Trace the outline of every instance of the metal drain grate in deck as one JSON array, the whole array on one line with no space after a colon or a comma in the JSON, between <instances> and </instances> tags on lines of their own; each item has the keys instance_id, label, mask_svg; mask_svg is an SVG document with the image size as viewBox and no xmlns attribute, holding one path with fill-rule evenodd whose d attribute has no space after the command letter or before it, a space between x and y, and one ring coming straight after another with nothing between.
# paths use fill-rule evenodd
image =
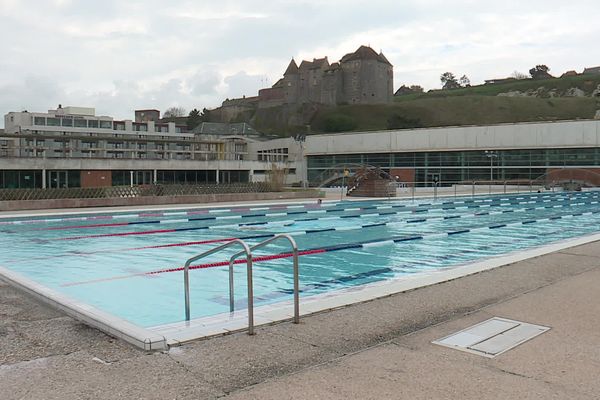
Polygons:
<instances>
[{"instance_id":1,"label":"metal drain grate in deck","mask_svg":"<svg viewBox=\"0 0 600 400\"><path fill-rule=\"evenodd\" d=\"M468 352L490 358L497 356L543 333L549 330L549 327L542 326L496 317L495 317L455 333L433 342L435 344Z\"/></svg>"}]
</instances>

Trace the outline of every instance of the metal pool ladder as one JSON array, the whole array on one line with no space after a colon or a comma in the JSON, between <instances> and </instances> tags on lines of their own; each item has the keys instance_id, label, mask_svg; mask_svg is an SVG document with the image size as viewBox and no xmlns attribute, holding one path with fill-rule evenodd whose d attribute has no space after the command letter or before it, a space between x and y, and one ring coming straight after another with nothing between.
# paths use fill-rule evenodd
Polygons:
<instances>
[{"instance_id":1,"label":"metal pool ladder","mask_svg":"<svg viewBox=\"0 0 600 400\"><path fill-rule=\"evenodd\" d=\"M229 265L229 285L230 311L234 312L234 278L233 269L235 260L245 253L246 257L248 296L248 335L254 335L254 325L253 278L253 270L252 251L265 246L279 239L285 239L289 241L292 247L293 263L294 295L294 316L293 323L299 324L299 277L298 254L298 248L294 239L289 234L278 234L269 239L250 247L242 239L236 239L191 258L186 261L184 268L185 311L185 316L186 322L190 320L189 278L189 268L191 264L203 258L237 244L242 246L243 250L235 254L230 258Z\"/></svg>"}]
</instances>

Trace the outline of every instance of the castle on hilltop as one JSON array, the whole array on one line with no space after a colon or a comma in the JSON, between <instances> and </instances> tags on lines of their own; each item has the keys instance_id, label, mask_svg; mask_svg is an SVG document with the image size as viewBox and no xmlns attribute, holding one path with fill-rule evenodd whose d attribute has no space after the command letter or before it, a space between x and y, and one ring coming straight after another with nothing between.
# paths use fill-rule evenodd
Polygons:
<instances>
[{"instance_id":1,"label":"castle on hilltop","mask_svg":"<svg viewBox=\"0 0 600 400\"><path fill-rule=\"evenodd\" d=\"M223 101L223 107L235 107L252 106L260 108L266 108L284 105L297 105L312 103L330 105L353 104L379 104L392 102L393 94L393 66L382 53L378 53L368 46L361 46L355 52L347 54L338 62L330 63L326 57L309 61L302 61L299 67L293 58L282 76L272 87L259 90L258 96Z\"/></svg>"}]
</instances>

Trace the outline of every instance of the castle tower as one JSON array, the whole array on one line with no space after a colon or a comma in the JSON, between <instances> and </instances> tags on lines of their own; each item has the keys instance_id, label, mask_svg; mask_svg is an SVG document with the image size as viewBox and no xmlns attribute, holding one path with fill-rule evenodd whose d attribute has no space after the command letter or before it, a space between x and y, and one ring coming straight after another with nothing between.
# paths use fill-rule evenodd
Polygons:
<instances>
[{"instance_id":1,"label":"castle tower","mask_svg":"<svg viewBox=\"0 0 600 400\"><path fill-rule=\"evenodd\" d=\"M282 81L282 86L284 93L284 102L288 104L292 104L298 102L299 96L299 69L293 57L285 72L284 73L284 77Z\"/></svg>"},{"instance_id":2,"label":"castle tower","mask_svg":"<svg viewBox=\"0 0 600 400\"><path fill-rule=\"evenodd\" d=\"M343 102L350 104L373 104L388 103L392 101L393 91L393 66L382 53L378 54L372 48L365 46L360 46L354 53L350 53L346 55L341 59L340 64L343 71L343 87L344 98Z\"/></svg>"}]
</instances>

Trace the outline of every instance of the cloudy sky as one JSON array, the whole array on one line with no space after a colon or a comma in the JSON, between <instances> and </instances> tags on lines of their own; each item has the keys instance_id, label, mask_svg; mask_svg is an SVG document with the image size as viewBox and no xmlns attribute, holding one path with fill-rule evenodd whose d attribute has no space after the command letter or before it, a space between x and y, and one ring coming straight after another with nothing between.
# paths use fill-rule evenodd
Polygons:
<instances>
[{"instance_id":1,"label":"cloudy sky","mask_svg":"<svg viewBox=\"0 0 600 400\"><path fill-rule=\"evenodd\" d=\"M516 71L525 72L537 63L546 63L554 74L600 64L600 3L596 0L540 0L494 2L477 0L279 0L195 0L86 0L0 0L0 36L3 40L0 61L0 112L27 110L44 111L59 104L96 107L97 114L131 119L135 108L157 108L164 110L170 106L181 106L186 109L218 106L223 99L255 94L259 88L272 84L280 77L292 56L297 60L328 56L331 62L365 44L382 51L394 65L395 89L402 84L420 84L427 89L440 87L439 76L446 71L469 76L474 84L486 79L507 76Z\"/></svg>"}]
</instances>

